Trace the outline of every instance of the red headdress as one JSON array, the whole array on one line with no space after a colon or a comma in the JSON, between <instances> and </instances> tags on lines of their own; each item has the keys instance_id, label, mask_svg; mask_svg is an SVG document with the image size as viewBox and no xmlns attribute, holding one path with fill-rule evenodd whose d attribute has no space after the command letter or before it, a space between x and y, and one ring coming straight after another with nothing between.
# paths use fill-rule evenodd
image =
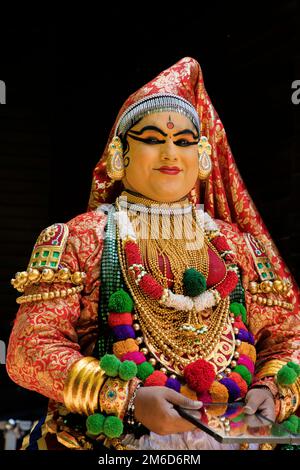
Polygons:
<instances>
[{"instance_id":1,"label":"red headdress","mask_svg":"<svg viewBox=\"0 0 300 470\"><path fill-rule=\"evenodd\" d=\"M201 134L207 137L211 146L211 156L213 168L212 172L206 183L205 200L200 202L204 204L204 210L217 219L236 224L241 231L249 233L261 240L274 267L276 274L282 278L290 278L290 274L279 254L263 221L249 194L238 170L229 146L223 125L211 102L204 85L202 73L199 63L193 58L185 57L169 68L164 71L128 98L123 105L118 115L114 126L109 137L108 143L94 171L92 186L89 203L89 210L95 209L101 203L112 203L120 193L123 185L120 181L113 182L108 176L106 170L106 165L108 145L114 134L120 118L128 108L143 99L159 94L170 94L178 96L191 103L198 113L201 125ZM197 198L199 203L199 186L196 190Z\"/></svg>"}]
</instances>

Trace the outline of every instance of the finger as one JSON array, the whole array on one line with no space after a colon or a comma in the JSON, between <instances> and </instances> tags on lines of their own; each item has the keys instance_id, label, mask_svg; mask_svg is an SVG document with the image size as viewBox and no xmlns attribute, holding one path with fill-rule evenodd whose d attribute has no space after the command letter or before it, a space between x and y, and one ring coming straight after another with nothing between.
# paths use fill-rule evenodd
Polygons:
<instances>
[{"instance_id":1,"label":"finger","mask_svg":"<svg viewBox=\"0 0 300 470\"><path fill-rule=\"evenodd\" d=\"M259 410L262 415L267 418L273 421L275 420L275 409L274 402L271 400L266 400L259 406Z\"/></svg>"},{"instance_id":2,"label":"finger","mask_svg":"<svg viewBox=\"0 0 300 470\"><path fill-rule=\"evenodd\" d=\"M175 428L176 429L175 433L180 433L190 431L197 429L197 426L184 417L180 416L177 411L173 408L170 411L170 416L172 416L172 424ZM196 416L194 413L194 417L200 419L200 414L199 410Z\"/></svg>"},{"instance_id":3,"label":"finger","mask_svg":"<svg viewBox=\"0 0 300 470\"><path fill-rule=\"evenodd\" d=\"M169 388L166 397L166 399L173 404L181 406L182 408L191 409L200 409L203 405L204 404L200 401L196 401L189 398Z\"/></svg>"}]
</instances>

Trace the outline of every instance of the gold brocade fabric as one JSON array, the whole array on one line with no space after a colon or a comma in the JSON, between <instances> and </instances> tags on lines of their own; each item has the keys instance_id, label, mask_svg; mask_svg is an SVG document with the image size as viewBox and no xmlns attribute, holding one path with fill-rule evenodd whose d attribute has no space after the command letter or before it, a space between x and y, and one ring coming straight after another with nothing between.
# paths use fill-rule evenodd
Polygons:
<instances>
[{"instance_id":1,"label":"gold brocade fabric","mask_svg":"<svg viewBox=\"0 0 300 470\"><path fill-rule=\"evenodd\" d=\"M82 357L91 355L98 336L98 307L100 264L103 245L103 234L106 218L103 213L95 211L83 214L70 221L68 225L70 232L65 251L62 257L62 263L72 271L85 271L88 277L83 291L75 296L25 304L20 306L10 339L7 356L7 367L10 377L21 386L38 392L58 402L63 402L63 389L68 372L73 363ZM249 327L255 338L257 350L257 366L259 367L271 360L294 361L299 363L299 324L294 314L277 306L270 307L251 303L251 295L246 292ZM235 225L219 222L221 231L226 237L231 248L235 251L237 262L241 269L243 287L247 289L250 281L259 279L243 236ZM49 289L48 284L29 287L34 290Z\"/></svg>"}]
</instances>

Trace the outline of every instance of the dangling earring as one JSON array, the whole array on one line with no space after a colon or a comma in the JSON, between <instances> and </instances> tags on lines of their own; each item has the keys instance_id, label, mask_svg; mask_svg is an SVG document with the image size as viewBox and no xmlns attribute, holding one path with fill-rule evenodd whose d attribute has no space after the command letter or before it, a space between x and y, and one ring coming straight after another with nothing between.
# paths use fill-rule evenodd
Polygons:
<instances>
[{"instance_id":1,"label":"dangling earring","mask_svg":"<svg viewBox=\"0 0 300 470\"><path fill-rule=\"evenodd\" d=\"M121 139L117 136L115 136L110 143L108 148L107 169L107 173L109 177L113 180L121 180L125 175L123 156L123 151Z\"/></svg>"},{"instance_id":2,"label":"dangling earring","mask_svg":"<svg viewBox=\"0 0 300 470\"><path fill-rule=\"evenodd\" d=\"M200 180L206 180L209 176L212 170L212 162L210 157L211 153L211 146L208 141L207 137L203 136L202 136L198 144L198 153L199 157L198 162L199 163L198 176Z\"/></svg>"}]
</instances>

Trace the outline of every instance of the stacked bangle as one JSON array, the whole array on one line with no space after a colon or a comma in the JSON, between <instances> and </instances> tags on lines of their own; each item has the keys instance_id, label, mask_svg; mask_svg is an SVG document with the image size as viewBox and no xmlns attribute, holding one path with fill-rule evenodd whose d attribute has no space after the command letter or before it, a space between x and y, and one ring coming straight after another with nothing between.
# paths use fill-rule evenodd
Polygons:
<instances>
[{"instance_id":1,"label":"stacked bangle","mask_svg":"<svg viewBox=\"0 0 300 470\"><path fill-rule=\"evenodd\" d=\"M67 408L70 412L88 415L93 413L99 408L99 392L106 378L105 373L99 366L99 361L92 357L84 357L72 365L66 381L63 394L64 394L64 401Z\"/></svg>"}]
</instances>

